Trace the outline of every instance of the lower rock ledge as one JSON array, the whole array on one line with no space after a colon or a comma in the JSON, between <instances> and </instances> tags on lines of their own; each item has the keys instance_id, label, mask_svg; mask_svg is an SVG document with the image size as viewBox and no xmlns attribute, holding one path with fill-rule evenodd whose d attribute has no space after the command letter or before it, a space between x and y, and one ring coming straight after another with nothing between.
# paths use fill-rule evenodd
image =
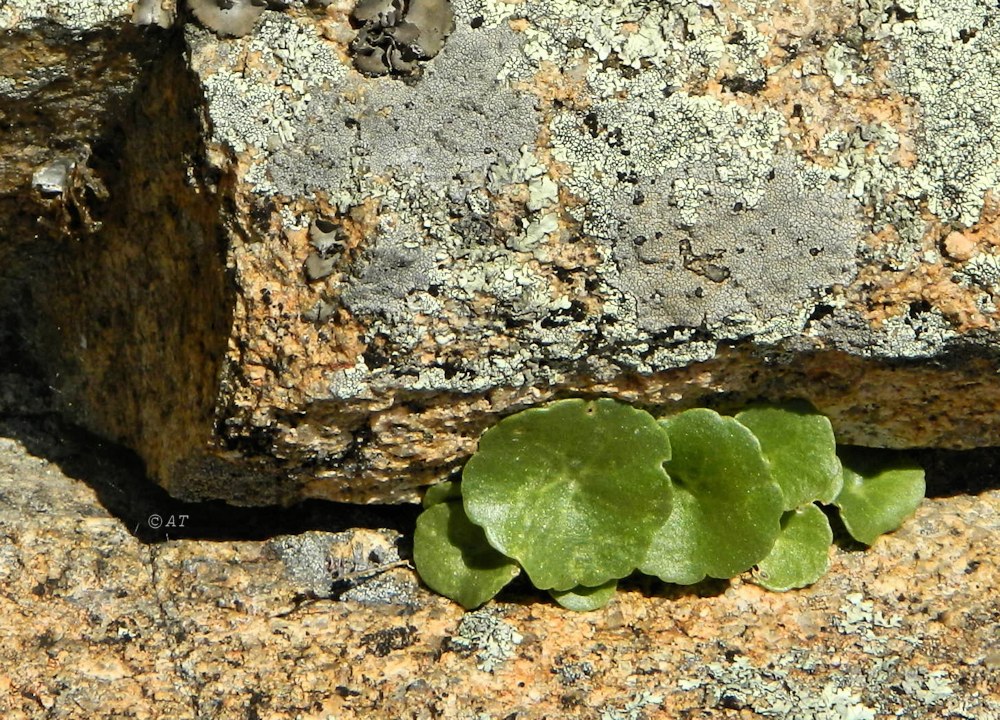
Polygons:
<instances>
[{"instance_id":1,"label":"lower rock ledge","mask_svg":"<svg viewBox=\"0 0 1000 720\"><path fill-rule=\"evenodd\" d=\"M572 614L535 595L512 593L472 614L424 590L405 564L406 549L397 531L357 528L334 533L319 528L257 541L169 540L153 554L98 503L95 490L27 451L5 431L0 438L0 577L5 591L0 595L0 714L8 718L128 715L143 718L282 718L561 717L781 717L814 718L951 717L996 720L1000 715L994 680L1000 661L994 637L1000 610L996 533L1000 530L1000 491L929 499L903 528L863 552L836 549L830 573L809 589L777 595L741 581L705 583L691 588L627 586L604 611ZM98 489L102 481L92 474L83 479ZM208 512L208 506L191 506L190 513Z\"/></svg>"}]
</instances>

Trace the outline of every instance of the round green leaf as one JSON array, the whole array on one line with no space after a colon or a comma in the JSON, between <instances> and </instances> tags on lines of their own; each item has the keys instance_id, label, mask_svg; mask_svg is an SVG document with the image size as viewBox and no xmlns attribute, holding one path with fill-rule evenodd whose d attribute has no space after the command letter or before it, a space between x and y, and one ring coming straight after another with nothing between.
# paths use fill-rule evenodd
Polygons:
<instances>
[{"instance_id":1,"label":"round green leaf","mask_svg":"<svg viewBox=\"0 0 1000 720\"><path fill-rule=\"evenodd\" d=\"M462 493L470 520L483 527L491 545L520 564L537 588L564 591L580 586L595 587L631 573L643 558L651 539L670 512L670 482L662 463L670 457L670 441L664 429L647 413L611 400L587 401L576 399L556 402L544 408L530 409L507 418L481 436L478 450L463 470Z\"/></svg>"},{"instance_id":2,"label":"round green leaf","mask_svg":"<svg viewBox=\"0 0 1000 720\"><path fill-rule=\"evenodd\" d=\"M792 510L816 501L829 504L836 498L842 487L842 473L832 426L829 420L803 400L774 406L763 406L750 408L736 415L736 420L750 429L757 437L774 479L781 487L784 497L784 510Z\"/></svg>"},{"instance_id":3,"label":"round green leaf","mask_svg":"<svg viewBox=\"0 0 1000 720\"><path fill-rule=\"evenodd\" d=\"M815 582L826 573L829 567L829 549L832 542L832 531L827 518L823 511L814 504L810 504L785 513L781 522L781 531L770 553L760 561L754 574L755 582L770 590L783 592L793 588L805 587Z\"/></svg>"},{"instance_id":4,"label":"round green leaf","mask_svg":"<svg viewBox=\"0 0 1000 720\"><path fill-rule=\"evenodd\" d=\"M490 546L481 528L469 521L460 502L445 502L434 505L423 512L417 519L413 552L415 566L422 580L433 590L454 600L467 609L478 607L493 597L521 571L517 565Z\"/></svg>"},{"instance_id":5,"label":"round green leaf","mask_svg":"<svg viewBox=\"0 0 1000 720\"><path fill-rule=\"evenodd\" d=\"M452 481L445 481L429 487L425 493L422 503L423 508L427 509L433 506L441 503L461 499L461 493L460 483Z\"/></svg>"},{"instance_id":6,"label":"round green leaf","mask_svg":"<svg viewBox=\"0 0 1000 720\"><path fill-rule=\"evenodd\" d=\"M616 593L617 585L617 580L612 580L598 587L577 587L567 591L561 591L549 590L550 595L563 607L573 611L584 612L600 609L609 603Z\"/></svg>"},{"instance_id":7,"label":"round green leaf","mask_svg":"<svg viewBox=\"0 0 1000 720\"><path fill-rule=\"evenodd\" d=\"M674 483L674 507L672 513L656 534L640 570L670 583L691 584L706 577L730 578L746 570L766 556L779 532L783 503L780 487L772 480L758 440L749 429L735 420L707 409L692 409L661 421L670 436L673 458L665 465Z\"/></svg>"},{"instance_id":8,"label":"round green leaf","mask_svg":"<svg viewBox=\"0 0 1000 720\"><path fill-rule=\"evenodd\" d=\"M704 536L703 527L707 521L696 496L674 485L673 508L667 521L654 536L644 561L638 569L645 574L659 576L663 581L679 584L694 584L706 577L703 546L712 541Z\"/></svg>"},{"instance_id":9,"label":"round green leaf","mask_svg":"<svg viewBox=\"0 0 1000 720\"><path fill-rule=\"evenodd\" d=\"M853 538L870 546L880 535L897 529L905 519L914 513L925 493L924 470L918 465L902 458L889 456L883 451L860 448L842 448L841 457L843 464L843 488L835 501L845 526Z\"/></svg>"}]
</instances>

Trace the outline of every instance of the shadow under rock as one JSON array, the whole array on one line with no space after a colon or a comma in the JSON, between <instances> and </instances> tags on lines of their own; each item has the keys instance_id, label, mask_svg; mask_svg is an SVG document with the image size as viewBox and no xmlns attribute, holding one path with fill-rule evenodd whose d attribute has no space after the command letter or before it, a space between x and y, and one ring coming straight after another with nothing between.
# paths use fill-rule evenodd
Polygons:
<instances>
[{"instance_id":1,"label":"shadow under rock","mask_svg":"<svg viewBox=\"0 0 1000 720\"><path fill-rule=\"evenodd\" d=\"M54 463L68 477L81 481L93 489L104 508L123 523L132 535L145 543L154 543L172 539L234 540L260 540L286 534L296 534L310 530L337 532L353 528L392 529L410 535L420 508L412 505L356 505L317 500L309 500L287 507L276 506L246 507L232 506L222 501L186 502L178 500L148 479L141 459L131 451L64 422L54 413L26 415L0 413L0 435L20 442L30 454Z\"/></svg>"},{"instance_id":2,"label":"shadow under rock","mask_svg":"<svg viewBox=\"0 0 1000 720\"><path fill-rule=\"evenodd\" d=\"M51 411L52 405L43 397L50 389L30 375L15 374L0 376L0 394L9 401L0 403L0 435L19 441L31 454L56 464L66 476L82 481L94 490L104 508L123 523L142 542L160 542L168 539L257 540L314 530L335 532L353 528L390 528L411 537L420 507L413 505L358 505L310 499L289 507L278 506L246 507L230 505L222 501L190 502L178 501L148 479L141 459L129 450L69 424ZM926 469L927 497L946 497L963 494L976 494L1000 487L1000 446L961 451L930 449L895 451L916 459Z\"/></svg>"},{"instance_id":3,"label":"shadow under rock","mask_svg":"<svg viewBox=\"0 0 1000 720\"><path fill-rule=\"evenodd\" d=\"M961 450L949 450L925 449L905 451L925 468L926 488L926 497L951 497L959 495L976 495L989 490L1000 489L1000 446Z\"/></svg>"},{"instance_id":4,"label":"shadow under rock","mask_svg":"<svg viewBox=\"0 0 1000 720\"><path fill-rule=\"evenodd\" d=\"M895 459L915 461L925 470L925 497L932 498L962 495L975 495L989 490L1000 489L1000 445L966 450L953 450L930 448L896 450L891 448L878 450L880 460L891 462Z\"/></svg>"}]
</instances>

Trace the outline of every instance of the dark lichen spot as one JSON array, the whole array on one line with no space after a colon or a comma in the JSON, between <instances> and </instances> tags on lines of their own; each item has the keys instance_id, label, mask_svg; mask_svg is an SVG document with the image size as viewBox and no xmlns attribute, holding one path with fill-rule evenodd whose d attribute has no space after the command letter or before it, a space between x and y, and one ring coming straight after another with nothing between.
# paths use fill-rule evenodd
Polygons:
<instances>
[{"instance_id":1,"label":"dark lichen spot","mask_svg":"<svg viewBox=\"0 0 1000 720\"><path fill-rule=\"evenodd\" d=\"M741 710L744 706L744 702L737 696L733 694L725 693L720 697L719 706L726 709L735 710Z\"/></svg>"},{"instance_id":2,"label":"dark lichen spot","mask_svg":"<svg viewBox=\"0 0 1000 720\"><path fill-rule=\"evenodd\" d=\"M388 365L391 359L382 349L370 346L362 354L365 364L370 370L375 370Z\"/></svg>"},{"instance_id":3,"label":"dark lichen spot","mask_svg":"<svg viewBox=\"0 0 1000 720\"><path fill-rule=\"evenodd\" d=\"M706 277L713 282L721 282L729 277L730 273L728 268L721 265L715 265L710 263L705 266L705 277Z\"/></svg>"},{"instance_id":4,"label":"dark lichen spot","mask_svg":"<svg viewBox=\"0 0 1000 720\"><path fill-rule=\"evenodd\" d=\"M925 300L910 302L908 309L908 317L911 319L916 319L922 315L930 312L932 308L929 302Z\"/></svg>"},{"instance_id":5,"label":"dark lichen spot","mask_svg":"<svg viewBox=\"0 0 1000 720\"><path fill-rule=\"evenodd\" d=\"M831 305L820 303L814 308L807 321L807 326L818 322L830 316L834 313L834 309Z\"/></svg>"},{"instance_id":6,"label":"dark lichen spot","mask_svg":"<svg viewBox=\"0 0 1000 720\"><path fill-rule=\"evenodd\" d=\"M360 0L351 15L352 22L359 32L351 44L356 68L367 77L390 74L413 75L419 72L418 62L429 60L439 53L446 37L454 27L454 14L449 0Z\"/></svg>"},{"instance_id":7,"label":"dark lichen spot","mask_svg":"<svg viewBox=\"0 0 1000 720\"><path fill-rule=\"evenodd\" d=\"M884 9L884 22L888 24L905 22L917 19L917 14L915 10L909 10L902 7L898 4L894 3Z\"/></svg>"},{"instance_id":8,"label":"dark lichen spot","mask_svg":"<svg viewBox=\"0 0 1000 720\"><path fill-rule=\"evenodd\" d=\"M749 78L742 76L729 76L723 78L721 81L722 86L733 93L756 94L763 90L767 81L763 78Z\"/></svg>"},{"instance_id":9,"label":"dark lichen spot","mask_svg":"<svg viewBox=\"0 0 1000 720\"><path fill-rule=\"evenodd\" d=\"M362 636L361 643L367 648L369 653L379 657L386 657L391 651L404 649L414 644L417 636L417 628L412 625L407 625L378 631Z\"/></svg>"}]
</instances>

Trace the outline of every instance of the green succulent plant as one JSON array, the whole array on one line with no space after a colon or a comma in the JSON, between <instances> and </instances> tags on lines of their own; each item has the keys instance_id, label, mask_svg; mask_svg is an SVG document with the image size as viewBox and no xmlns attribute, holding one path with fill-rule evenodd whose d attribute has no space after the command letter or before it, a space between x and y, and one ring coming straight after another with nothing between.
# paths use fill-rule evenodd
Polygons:
<instances>
[{"instance_id":1,"label":"green succulent plant","mask_svg":"<svg viewBox=\"0 0 1000 720\"><path fill-rule=\"evenodd\" d=\"M813 583L825 574L829 567L829 550L833 535L828 519L822 510L815 503L809 503L800 508L786 512L781 519L781 529L770 552L757 565L754 575L755 582L770 590L783 591L806 586Z\"/></svg>"},{"instance_id":2,"label":"green succulent plant","mask_svg":"<svg viewBox=\"0 0 1000 720\"><path fill-rule=\"evenodd\" d=\"M752 406L731 418L701 407L657 420L648 413L616 401L570 399L511 415L484 433L459 482L443 483L428 489L414 537L414 562L425 584L470 609L485 603L523 570L533 584L569 610L596 610L612 600L619 580L638 571L671 583L690 584L708 577L729 578L751 569L754 582L778 592L812 584L827 571L833 534L824 507L837 508L849 533L865 545L897 527L913 512L925 492L922 469L862 448L838 451L830 421L805 402Z\"/></svg>"},{"instance_id":3,"label":"green succulent plant","mask_svg":"<svg viewBox=\"0 0 1000 720\"><path fill-rule=\"evenodd\" d=\"M520 568L515 562L492 547L487 541L482 528L469 521L461 502L447 501L433 504L418 518L414 538L414 561L425 584L467 608L477 607L490 599L520 573Z\"/></svg>"},{"instance_id":4,"label":"green succulent plant","mask_svg":"<svg viewBox=\"0 0 1000 720\"><path fill-rule=\"evenodd\" d=\"M779 405L758 405L736 414L735 419L750 430L758 439L774 480L780 485L784 501L784 510L791 511L811 502L832 503L840 492L843 483L834 432L830 421L806 402L795 401Z\"/></svg>"},{"instance_id":5,"label":"green succulent plant","mask_svg":"<svg viewBox=\"0 0 1000 720\"><path fill-rule=\"evenodd\" d=\"M870 546L880 535L895 529L911 514L924 496L925 488L924 473L918 465L905 459L891 458L867 448L845 448L842 452L843 466L843 489L833 503L839 508L841 518L849 533L857 540Z\"/></svg>"},{"instance_id":6,"label":"green succulent plant","mask_svg":"<svg viewBox=\"0 0 1000 720\"><path fill-rule=\"evenodd\" d=\"M568 609L576 611L586 611L599 609L607 604L613 597L617 589L617 580L610 580L602 585L595 587L579 587L566 591L549 590L550 594L559 604Z\"/></svg>"},{"instance_id":7,"label":"green succulent plant","mask_svg":"<svg viewBox=\"0 0 1000 720\"><path fill-rule=\"evenodd\" d=\"M732 418L707 409L692 409L661 421L673 443L675 453L666 466L674 484L674 510L661 525L638 568L642 572L672 583L691 584L707 577L728 578L745 571L767 555L779 533L783 502L782 490L772 478L759 441L749 429Z\"/></svg>"},{"instance_id":8,"label":"green succulent plant","mask_svg":"<svg viewBox=\"0 0 1000 720\"><path fill-rule=\"evenodd\" d=\"M490 545L522 566L536 588L568 591L578 586L595 587L630 574L643 557L654 534L671 511L671 484L662 464L670 458L670 442L666 432L649 413L609 400L563 400L506 418L482 436L478 451L464 467L461 488L464 505L470 519L483 528Z\"/></svg>"}]
</instances>

